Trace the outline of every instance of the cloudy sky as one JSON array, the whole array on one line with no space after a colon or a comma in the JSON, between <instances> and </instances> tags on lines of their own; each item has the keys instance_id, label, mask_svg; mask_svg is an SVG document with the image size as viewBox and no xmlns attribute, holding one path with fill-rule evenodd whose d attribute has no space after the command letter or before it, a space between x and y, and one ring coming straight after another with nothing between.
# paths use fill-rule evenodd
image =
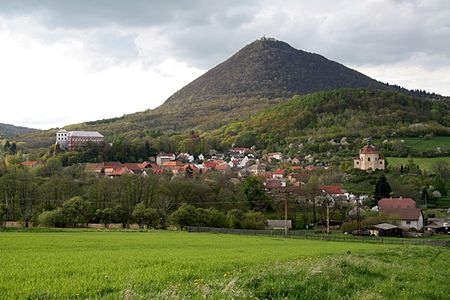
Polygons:
<instances>
[{"instance_id":1,"label":"cloudy sky","mask_svg":"<svg viewBox=\"0 0 450 300\"><path fill-rule=\"evenodd\" d=\"M157 107L173 93L247 44L264 35L288 42L293 47L320 54L351 67L381 81L443 94L450 95L450 1L444 0L415 1L399 0L282 1L260 0L189 0L158 1L144 0L123 1L119 0L10 0L0 0L0 122L39 128L50 128L78 122L113 117Z\"/></svg>"}]
</instances>

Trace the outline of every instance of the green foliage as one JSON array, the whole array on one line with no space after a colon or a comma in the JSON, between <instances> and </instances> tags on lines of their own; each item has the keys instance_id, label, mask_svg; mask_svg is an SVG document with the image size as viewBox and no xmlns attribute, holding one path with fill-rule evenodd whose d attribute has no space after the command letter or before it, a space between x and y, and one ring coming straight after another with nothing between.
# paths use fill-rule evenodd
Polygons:
<instances>
[{"instance_id":1,"label":"green foliage","mask_svg":"<svg viewBox=\"0 0 450 300\"><path fill-rule=\"evenodd\" d=\"M140 203L134 208L132 216L140 226L145 225L155 228L160 228L164 227L164 220L163 216L157 209L145 207L144 203Z\"/></svg>"},{"instance_id":2,"label":"green foliage","mask_svg":"<svg viewBox=\"0 0 450 300\"><path fill-rule=\"evenodd\" d=\"M227 212L227 217L228 223L231 228L240 229L244 228L246 219L245 213L241 210L237 209L233 209Z\"/></svg>"},{"instance_id":3,"label":"green foliage","mask_svg":"<svg viewBox=\"0 0 450 300\"><path fill-rule=\"evenodd\" d=\"M79 224L86 224L92 215L92 211L91 204L89 201L83 199L82 197L77 196L69 199L64 202L61 209L62 213L64 214L66 223L71 226L75 227Z\"/></svg>"},{"instance_id":4,"label":"green foliage","mask_svg":"<svg viewBox=\"0 0 450 300\"><path fill-rule=\"evenodd\" d=\"M250 206L255 209L267 209L269 206L268 199L264 189L264 186L262 182L258 177L250 176L244 180L243 185L243 191Z\"/></svg>"},{"instance_id":5,"label":"green foliage","mask_svg":"<svg viewBox=\"0 0 450 300\"><path fill-rule=\"evenodd\" d=\"M383 175L381 175L376 183L374 193L374 199L376 202L383 198L389 198L392 191L392 190L386 178L383 173Z\"/></svg>"},{"instance_id":6,"label":"green foliage","mask_svg":"<svg viewBox=\"0 0 450 300\"><path fill-rule=\"evenodd\" d=\"M6 204L2 203L0 203L0 224L1 222L3 219L3 218L7 211L7 207Z\"/></svg>"},{"instance_id":7,"label":"green foliage","mask_svg":"<svg viewBox=\"0 0 450 300\"><path fill-rule=\"evenodd\" d=\"M182 204L171 216L171 222L175 225L179 226L182 229L187 226L196 226L199 224L199 220L200 216L198 212L194 206L186 204Z\"/></svg>"},{"instance_id":8,"label":"green foliage","mask_svg":"<svg viewBox=\"0 0 450 300\"><path fill-rule=\"evenodd\" d=\"M37 219L38 223L42 226L49 227L64 227L67 221L64 212L60 209L56 209L49 211L45 211L40 214Z\"/></svg>"},{"instance_id":9,"label":"green foliage","mask_svg":"<svg viewBox=\"0 0 450 300\"><path fill-rule=\"evenodd\" d=\"M267 219L263 213L261 212L250 211L245 214L244 227L244 228L249 229L265 229L266 225Z\"/></svg>"}]
</instances>

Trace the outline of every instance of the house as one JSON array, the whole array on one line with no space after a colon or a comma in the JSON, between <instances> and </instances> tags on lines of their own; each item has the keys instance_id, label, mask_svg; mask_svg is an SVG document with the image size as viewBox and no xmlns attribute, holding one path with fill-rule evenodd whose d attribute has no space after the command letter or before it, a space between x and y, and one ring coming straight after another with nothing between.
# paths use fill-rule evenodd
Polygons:
<instances>
[{"instance_id":1,"label":"house","mask_svg":"<svg viewBox=\"0 0 450 300\"><path fill-rule=\"evenodd\" d=\"M417 230L422 230L424 223L424 219L422 211L418 208L416 208L416 202L410 198L384 198L378 201L378 210L382 213L389 216L393 216L399 218L400 222L400 227L407 229L411 228L415 228Z\"/></svg>"},{"instance_id":2,"label":"house","mask_svg":"<svg viewBox=\"0 0 450 300\"><path fill-rule=\"evenodd\" d=\"M280 152L275 152L271 153L268 153L267 155L267 159L269 162L278 161L282 161L283 157L282 153Z\"/></svg>"},{"instance_id":3,"label":"house","mask_svg":"<svg viewBox=\"0 0 450 300\"><path fill-rule=\"evenodd\" d=\"M200 161L204 161L205 160L205 156L201 153L198 157L198 158Z\"/></svg>"},{"instance_id":4,"label":"house","mask_svg":"<svg viewBox=\"0 0 450 300\"><path fill-rule=\"evenodd\" d=\"M285 171L280 169L277 170L273 172L272 173L272 178L275 179L280 179L284 178Z\"/></svg>"},{"instance_id":5,"label":"house","mask_svg":"<svg viewBox=\"0 0 450 300\"><path fill-rule=\"evenodd\" d=\"M228 151L230 151L230 155L245 155L245 153L247 153L251 152L251 149L249 148L232 148Z\"/></svg>"},{"instance_id":6,"label":"house","mask_svg":"<svg viewBox=\"0 0 450 300\"><path fill-rule=\"evenodd\" d=\"M256 164L247 168L249 174L255 176L264 174L266 170L266 165L260 164Z\"/></svg>"},{"instance_id":7,"label":"house","mask_svg":"<svg viewBox=\"0 0 450 300\"><path fill-rule=\"evenodd\" d=\"M30 160L32 161L25 161L21 163L20 164L24 167L30 168L34 168L38 166L40 164L39 162L35 160Z\"/></svg>"},{"instance_id":8,"label":"house","mask_svg":"<svg viewBox=\"0 0 450 300\"><path fill-rule=\"evenodd\" d=\"M310 175L306 173L292 173L287 176L287 180L292 184L298 186L299 186L303 185L307 183L310 177Z\"/></svg>"},{"instance_id":9,"label":"house","mask_svg":"<svg viewBox=\"0 0 450 300\"><path fill-rule=\"evenodd\" d=\"M359 152L359 157L354 159L354 168L365 170L385 170L385 160L381 158L379 153L373 145L368 141L367 145L362 148Z\"/></svg>"},{"instance_id":10,"label":"house","mask_svg":"<svg viewBox=\"0 0 450 300\"><path fill-rule=\"evenodd\" d=\"M157 155L156 160L156 164L160 166L162 166L164 162L173 161L176 159L175 154L171 153L167 153L161 152Z\"/></svg>"},{"instance_id":11,"label":"house","mask_svg":"<svg viewBox=\"0 0 450 300\"><path fill-rule=\"evenodd\" d=\"M345 198L345 200L348 200L349 198L349 194L344 191L340 185L322 185L318 187L322 190L322 192L329 195L333 197L333 199L340 198Z\"/></svg>"},{"instance_id":12,"label":"house","mask_svg":"<svg viewBox=\"0 0 450 300\"><path fill-rule=\"evenodd\" d=\"M63 150L67 149L71 151L77 150L81 149L85 147L90 143L96 144L100 144L104 143L104 136L96 131L67 131L64 129L59 129L56 134L56 140L55 144L59 146L59 148Z\"/></svg>"}]
</instances>

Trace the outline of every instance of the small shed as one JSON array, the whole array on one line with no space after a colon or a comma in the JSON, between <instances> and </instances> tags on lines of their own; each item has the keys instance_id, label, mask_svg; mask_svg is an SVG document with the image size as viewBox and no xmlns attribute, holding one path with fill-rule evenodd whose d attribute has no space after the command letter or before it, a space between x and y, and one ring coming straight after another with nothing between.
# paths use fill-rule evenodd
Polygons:
<instances>
[{"instance_id":1,"label":"small shed","mask_svg":"<svg viewBox=\"0 0 450 300\"><path fill-rule=\"evenodd\" d=\"M285 229L285 222L287 222L287 227L288 229L292 229L292 221L290 220L269 220L267 221L268 227L268 229L283 230Z\"/></svg>"},{"instance_id":2,"label":"small shed","mask_svg":"<svg viewBox=\"0 0 450 300\"><path fill-rule=\"evenodd\" d=\"M375 235L382 236L401 236L402 232L402 230L400 227L387 223L383 223L375 225L374 225L370 228L376 231L378 231L378 234L375 233Z\"/></svg>"}]
</instances>

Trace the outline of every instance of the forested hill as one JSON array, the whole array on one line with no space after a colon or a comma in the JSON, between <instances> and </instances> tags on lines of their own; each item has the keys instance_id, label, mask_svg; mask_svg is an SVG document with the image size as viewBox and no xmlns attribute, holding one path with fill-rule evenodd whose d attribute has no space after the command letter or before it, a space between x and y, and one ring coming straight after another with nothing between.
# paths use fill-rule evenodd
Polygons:
<instances>
[{"instance_id":1,"label":"forested hill","mask_svg":"<svg viewBox=\"0 0 450 300\"><path fill-rule=\"evenodd\" d=\"M257 145L261 150L271 145L286 145L292 142L309 141L326 141L343 137L361 137L422 136L427 134L444 135L450 135L450 100L426 100L391 91L359 89L342 89L333 91L320 92L304 96L295 96L291 100L264 110L247 120L239 122L235 122L216 130L205 133L204 138L218 140L227 145L249 146Z\"/></svg>"},{"instance_id":2,"label":"forested hill","mask_svg":"<svg viewBox=\"0 0 450 300\"><path fill-rule=\"evenodd\" d=\"M0 123L0 138L9 138L22 134L26 133L35 132L39 130L25 127L15 126L13 125Z\"/></svg>"},{"instance_id":3,"label":"forested hill","mask_svg":"<svg viewBox=\"0 0 450 300\"><path fill-rule=\"evenodd\" d=\"M243 98L278 98L346 87L361 88L384 88L385 85L343 65L328 59L320 55L295 49L285 42L264 38L255 41L243 48L231 57L195 80L177 92L166 101L162 106L177 105L188 102L204 102L212 99Z\"/></svg>"}]
</instances>

